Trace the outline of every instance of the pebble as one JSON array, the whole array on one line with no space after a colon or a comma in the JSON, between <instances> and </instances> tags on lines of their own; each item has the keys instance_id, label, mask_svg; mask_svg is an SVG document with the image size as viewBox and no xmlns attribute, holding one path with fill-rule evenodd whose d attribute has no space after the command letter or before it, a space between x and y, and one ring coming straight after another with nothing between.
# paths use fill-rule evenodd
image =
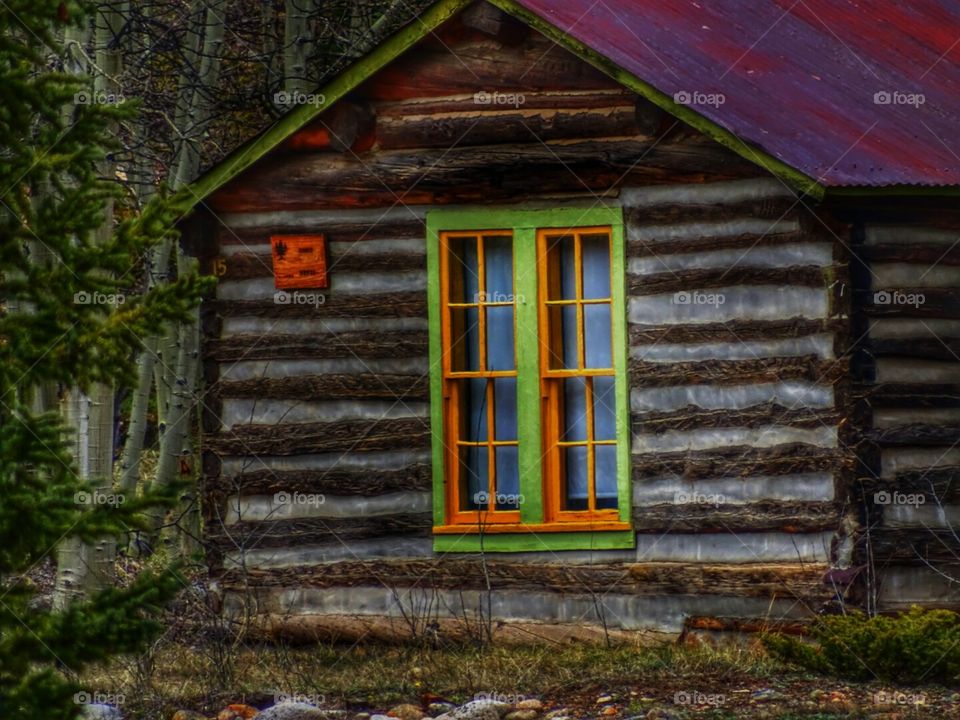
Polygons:
<instances>
[{"instance_id":1,"label":"pebble","mask_svg":"<svg viewBox=\"0 0 960 720\"><path fill-rule=\"evenodd\" d=\"M217 720L249 720L258 714L258 710L250 706L243 704L230 704L217 715Z\"/></svg>"},{"instance_id":2,"label":"pebble","mask_svg":"<svg viewBox=\"0 0 960 720\"><path fill-rule=\"evenodd\" d=\"M457 706L452 703L444 701L436 701L430 703L427 708L430 715L436 715L446 713L455 708Z\"/></svg>"},{"instance_id":3,"label":"pebble","mask_svg":"<svg viewBox=\"0 0 960 720\"><path fill-rule=\"evenodd\" d=\"M562 717L565 720L569 717L570 710L567 708L560 708L562 709L557 709L550 712L545 716L547 720L561 720Z\"/></svg>"},{"instance_id":4,"label":"pebble","mask_svg":"<svg viewBox=\"0 0 960 720\"><path fill-rule=\"evenodd\" d=\"M191 710L179 710L173 715L172 720L207 720L206 716Z\"/></svg>"},{"instance_id":5,"label":"pebble","mask_svg":"<svg viewBox=\"0 0 960 720\"><path fill-rule=\"evenodd\" d=\"M529 709L517 709L509 712L504 716L504 720L535 720L539 714L537 710Z\"/></svg>"},{"instance_id":6,"label":"pebble","mask_svg":"<svg viewBox=\"0 0 960 720\"><path fill-rule=\"evenodd\" d=\"M600 697L596 700L596 704L600 705L612 702L614 698L610 695L605 695Z\"/></svg>"},{"instance_id":7,"label":"pebble","mask_svg":"<svg viewBox=\"0 0 960 720\"><path fill-rule=\"evenodd\" d=\"M81 717L85 720L122 720L122 715L117 707L111 705L99 703L83 704L81 711Z\"/></svg>"},{"instance_id":8,"label":"pebble","mask_svg":"<svg viewBox=\"0 0 960 720\"><path fill-rule=\"evenodd\" d=\"M402 720L422 720L426 715L419 706L408 703L403 703L391 708L387 713L388 716Z\"/></svg>"},{"instance_id":9,"label":"pebble","mask_svg":"<svg viewBox=\"0 0 960 720\"><path fill-rule=\"evenodd\" d=\"M604 707L601 711L601 715L606 716L611 716L615 715L619 712L618 708L614 705L609 705Z\"/></svg>"},{"instance_id":10,"label":"pebble","mask_svg":"<svg viewBox=\"0 0 960 720\"><path fill-rule=\"evenodd\" d=\"M256 720L327 720L331 715L330 711L325 711L309 703L293 701L282 702L264 710L256 716Z\"/></svg>"},{"instance_id":11,"label":"pebble","mask_svg":"<svg viewBox=\"0 0 960 720\"><path fill-rule=\"evenodd\" d=\"M544 707L544 703L540 700L535 698L529 698L521 701L516 704L516 708L522 710L534 710L538 712L542 711Z\"/></svg>"}]
</instances>

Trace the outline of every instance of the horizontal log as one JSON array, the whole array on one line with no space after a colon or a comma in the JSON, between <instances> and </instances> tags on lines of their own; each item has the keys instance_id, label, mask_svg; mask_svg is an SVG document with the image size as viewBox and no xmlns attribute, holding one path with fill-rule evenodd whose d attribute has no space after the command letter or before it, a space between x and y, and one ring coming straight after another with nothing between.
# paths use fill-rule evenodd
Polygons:
<instances>
[{"instance_id":1,"label":"horizontal log","mask_svg":"<svg viewBox=\"0 0 960 720\"><path fill-rule=\"evenodd\" d=\"M854 303L868 315L874 317L960 318L960 289L950 288L893 288L874 291L854 291ZM889 292L889 297L881 293Z\"/></svg>"},{"instance_id":2,"label":"horizontal log","mask_svg":"<svg viewBox=\"0 0 960 720\"><path fill-rule=\"evenodd\" d=\"M705 532L722 533L778 531L791 533L814 532L839 528L841 521L841 510L834 502L802 502L764 501L750 504L699 504L689 503L634 507L632 513L633 526L637 532Z\"/></svg>"},{"instance_id":3,"label":"horizontal log","mask_svg":"<svg viewBox=\"0 0 960 720\"><path fill-rule=\"evenodd\" d=\"M314 232L323 233L328 243L339 242L361 242L365 240L386 239L409 239L425 237L425 222L411 214L408 218L379 218L375 215L367 222L345 222L326 217L317 220L314 227L306 228L302 224L285 223L281 221L282 215L271 215L276 221L259 227L222 227L218 233L218 241L221 246L236 246L251 247L259 245L269 245L272 235L302 234L306 232Z\"/></svg>"},{"instance_id":4,"label":"horizontal log","mask_svg":"<svg viewBox=\"0 0 960 720\"><path fill-rule=\"evenodd\" d=\"M236 426L230 431L206 436L206 448L221 455L289 455L326 452L363 452L400 449L411 450L429 448L430 436L428 420L419 418L368 421L366 420L308 423Z\"/></svg>"},{"instance_id":5,"label":"horizontal log","mask_svg":"<svg viewBox=\"0 0 960 720\"><path fill-rule=\"evenodd\" d=\"M869 263L912 263L930 266L935 265L955 266L960 265L960 247L930 244L922 245L911 243L883 243L874 245L865 245L857 249L858 255Z\"/></svg>"},{"instance_id":6,"label":"horizontal log","mask_svg":"<svg viewBox=\"0 0 960 720\"><path fill-rule=\"evenodd\" d=\"M632 459L632 477L634 482L642 482L648 478L671 475L687 479L700 479L720 477L739 477L781 475L825 471L837 471L853 465L854 459L850 453L799 443L791 443L767 448L758 448L750 446L735 446L718 450L634 455Z\"/></svg>"},{"instance_id":7,"label":"horizontal log","mask_svg":"<svg viewBox=\"0 0 960 720\"><path fill-rule=\"evenodd\" d=\"M743 360L715 360L669 363L647 362L631 358L628 363L630 380L633 386L651 387L690 384L741 384L771 382L800 379L825 384L834 382L844 377L848 369L849 361L845 359L825 361L814 355Z\"/></svg>"},{"instance_id":8,"label":"horizontal log","mask_svg":"<svg viewBox=\"0 0 960 720\"><path fill-rule=\"evenodd\" d=\"M751 218L768 219L774 221L798 219L802 217L804 208L796 199L784 196L777 196L761 199L731 202L668 203L649 207L634 208L628 205L624 207L624 220L629 225L663 225L677 223L702 222L712 222L742 218Z\"/></svg>"},{"instance_id":9,"label":"horizontal log","mask_svg":"<svg viewBox=\"0 0 960 720\"><path fill-rule=\"evenodd\" d=\"M331 253L328 263L328 273L345 272L400 272L426 269L425 254L377 253L369 253L350 252L341 254ZM221 282L273 276L274 272L271 254L238 253L222 258Z\"/></svg>"},{"instance_id":10,"label":"horizontal log","mask_svg":"<svg viewBox=\"0 0 960 720\"><path fill-rule=\"evenodd\" d=\"M222 475L206 480L207 490L244 496L253 495L271 495L280 492L300 492L309 494L352 495L370 497L408 490L429 490L432 486L432 467L426 463L417 463L398 469L344 469L337 467L319 470L272 470L266 469L229 476Z\"/></svg>"},{"instance_id":11,"label":"horizontal log","mask_svg":"<svg viewBox=\"0 0 960 720\"><path fill-rule=\"evenodd\" d=\"M866 398L873 407L918 409L919 408L949 408L960 407L960 384L881 383L876 385L862 385L857 388L857 394Z\"/></svg>"},{"instance_id":12,"label":"horizontal log","mask_svg":"<svg viewBox=\"0 0 960 720\"><path fill-rule=\"evenodd\" d=\"M580 110L591 111L597 109L618 107L637 104L637 95L621 86L612 86L606 89L585 90L561 92L543 92L535 90L524 92L523 109L552 111L559 110ZM451 96L444 95L432 97L420 97L396 101L380 101L377 106L377 117L380 122L398 122L405 118L424 116L436 116L465 111L465 103L473 105L473 97ZM510 106L504 108L500 105L501 109L512 110Z\"/></svg>"},{"instance_id":13,"label":"horizontal log","mask_svg":"<svg viewBox=\"0 0 960 720\"><path fill-rule=\"evenodd\" d=\"M638 120L634 102L629 100L617 106L597 106L592 108L533 110L524 103L515 107L477 104L472 97L463 101L457 110L439 116L423 115L395 118L381 117L377 127L377 139L379 147L384 150L416 148L447 148L455 145L474 146L508 143L525 143L536 137L544 141L575 138L635 137L644 135Z\"/></svg>"},{"instance_id":14,"label":"horizontal log","mask_svg":"<svg viewBox=\"0 0 960 720\"><path fill-rule=\"evenodd\" d=\"M338 155L284 155L248 172L242 182L231 183L217 193L214 201L217 211L291 210L328 207L390 205L399 195L407 205L515 200L518 195L528 195L535 177L537 193L591 192L604 191L629 178L646 182L686 181L704 178L704 168L720 167L732 177L738 166L746 164L718 145L704 142L664 143L619 138L607 140L466 146L450 148L382 151L365 158L363 162Z\"/></svg>"},{"instance_id":15,"label":"horizontal log","mask_svg":"<svg viewBox=\"0 0 960 720\"><path fill-rule=\"evenodd\" d=\"M876 429L869 432L868 436L872 441L881 446L953 446L960 443L960 425L914 423L891 428Z\"/></svg>"},{"instance_id":16,"label":"horizontal log","mask_svg":"<svg viewBox=\"0 0 960 720\"><path fill-rule=\"evenodd\" d=\"M646 275L628 275L628 292L632 295L643 295L745 285L773 285L813 287L822 287L830 284L826 274L830 269L811 266L797 266L782 268L763 268L737 266L714 269L686 269Z\"/></svg>"},{"instance_id":17,"label":"horizontal log","mask_svg":"<svg viewBox=\"0 0 960 720\"><path fill-rule=\"evenodd\" d=\"M835 411L806 408L787 408L773 401L743 409L714 409L706 410L697 406L689 406L675 411L663 412L649 412L634 414L631 423L634 432L660 432L670 430L689 430L698 428L721 427L761 427L773 424L803 427L818 427L824 425L835 425L839 420L839 415Z\"/></svg>"},{"instance_id":18,"label":"horizontal log","mask_svg":"<svg viewBox=\"0 0 960 720\"><path fill-rule=\"evenodd\" d=\"M628 235L627 254L631 257L642 257L662 255L666 253L674 254L691 253L732 248L748 248L795 243L812 240L810 234L803 231L788 231L784 232L748 233L709 236L661 241L651 240L630 240Z\"/></svg>"},{"instance_id":19,"label":"horizontal log","mask_svg":"<svg viewBox=\"0 0 960 720\"><path fill-rule=\"evenodd\" d=\"M352 399L367 399L426 400L429 394L428 377L424 375L407 375L363 373L354 375L346 374L331 374L312 376L293 376L282 378L270 378L264 377L241 380L221 380L212 391L223 399L230 398L295 399L305 400Z\"/></svg>"},{"instance_id":20,"label":"horizontal log","mask_svg":"<svg viewBox=\"0 0 960 720\"><path fill-rule=\"evenodd\" d=\"M821 333L839 331L843 325L836 321L811 320L803 318L795 318L788 320L760 321L742 320L701 324L642 326L631 326L629 332L630 344L733 342L795 338Z\"/></svg>"},{"instance_id":21,"label":"horizontal log","mask_svg":"<svg viewBox=\"0 0 960 720\"><path fill-rule=\"evenodd\" d=\"M303 303L278 304L270 300L257 301L221 300L214 301L215 310L222 316L283 317L427 317L426 294L417 292L398 292L379 294L326 294L322 303L315 304Z\"/></svg>"},{"instance_id":22,"label":"horizontal log","mask_svg":"<svg viewBox=\"0 0 960 720\"><path fill-rule=\"evenodd\" d=\"M872 553L874 563L880 568L892 564L916 566L931 564L940 569L953 568L951 572L955 577L960 570L960 535L954 530L924 529L920 530L888 529L880 527L869 530L869 547Z\"/></svg>"},{"instance_id":23,"label":"horizontal log","mask_svg":"<svg viewBox=\"0 0 960 720\"><path fill-rule=\"evenodd\" d=\"M939 360L953 361L960 357L960 338L950 337L938 337L936 338L871 338L863 345L869 354L875 357L895 356Z\"/></svg>"},{"instance_id":24,"label":"horizontal log","mask_svg":"<svg viewBox=\"0 0 960 720\"><path fill-rule=\"evenodd\" d=\"M208 340L204 348L204 358L222 362L245 360L326 359L349 358L374 359L401 357L426 357L428 353L428 333L415 331L395 332L375 332L363 331L331 334L276 334L262 335L243 334Z\"/></svg>"},{"instance_id":25,"label":"horizontal log","mask_svg":"<svg viewBox=\"0 0 960 720\"><path fill-rule=\"evenodd\" d=\"M547 591L561 593L626 593L646 596L679 595L734 595L750 597L792 597L803 599L830 595L821 582L826 568L819 565L689 565L676 563L601 564L574 566L557 563L519 563L479 559L444 558L433 560L406 560L347 561L314 566L301 566L272 570L230 570L220 580L222 588L240 590L248 586L265 587L307 586L316 588L359 587L375 585L402 588L485 590L489 579L490 587L499 590Z\"/></svg>"},{"instance_id":26,"label":"horizontal log","mask_svg":"<svg viewBox=\"0 0 960 720\"><path fill-rule=\"evenodd\" d=\"M916 470L897 473L893 480L883 480L868 478L861 480L862 492L869 503L875 493L882 491L921 495L925 498L926 504L943 505L960 505L960 466L943 466L921 470Z\"/></svg>"},{"instance_id":27,"label":"horizontal log","mask_svg":"<svg viewBox=\"0 0 960 720\"><path fill-rule=\"evenodd\" d=\"M214 522L208 532L208 539L218 550L234 552L244 549L276 547L280 548L306 544L329 542L339 543L362 539L397 536L416 537L428 536L431 531L432 517L430 513L403 513L357 518L304 518L288 520L254 521L244 521L227 526Z\"/></svg>"}]
</instances>

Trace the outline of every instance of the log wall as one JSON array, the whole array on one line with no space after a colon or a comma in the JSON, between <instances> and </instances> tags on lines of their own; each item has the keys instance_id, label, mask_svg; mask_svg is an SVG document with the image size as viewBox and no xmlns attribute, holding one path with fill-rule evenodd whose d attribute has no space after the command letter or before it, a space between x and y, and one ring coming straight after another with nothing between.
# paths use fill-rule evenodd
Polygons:
<instances>
[{"instance_id":1,"label":"log wall","mask_svg":"<svg viewBox=\"0 0 960 720\"><path fill-rule=\"evenodd\" d=\"M850 557L852 455L842 437L851 406L845 358L847 257L821 220L781 184L710 140L672 120L548 41L518 26L491 36L456 20L352 94L339 114L309 126L211 199L217 228L201 239L206 267L222 272L216 298L204 309L206 538L228 612L251 606L265 622L327 635L354 636L412 632L419 617L454 635L483 611L535 635L573 636L585 625L676 635L690 617L793 620L813 613L844 588L824 585L825 571ZM596 205L621 205L627 226L633 496L634 550L496 554L480 564L474 555L434 555L431 542L427 320L424 221L427 210L452 204ZM280 305L274 301L268 237L280 232L326 234L331 288ZM480 92L524 95L516 105L475 101ZM682 302L689 294L722 296L723 303ZM277 495L299 493L304 503L280 503Z\"/></svg>"}]
</instances>

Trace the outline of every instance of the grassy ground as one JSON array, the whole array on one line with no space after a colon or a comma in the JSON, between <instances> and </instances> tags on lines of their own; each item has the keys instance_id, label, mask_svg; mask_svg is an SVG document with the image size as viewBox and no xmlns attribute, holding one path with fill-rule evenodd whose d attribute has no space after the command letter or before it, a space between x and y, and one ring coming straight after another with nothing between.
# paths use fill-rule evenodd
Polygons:
<instances>
[{"instance_id":1,"label":"grassy ground","mask_svg":"<svg viewBox=\"0 0 960 720\"><path fill-rule=\"evenodd\" d=\"M247 647L208 641L201 644L162 643L148 657L118 662L88 678L92 688L122 696L129 717L168 720L177 709L190 708L213 716L229 702L246 702L256 706L271 705L277 695L301 695L331 708L355 712L383 712L399 702L419 703L435 695L459 703L481 694L544 699L550 709L565 709L575 718L795 718L874 717L881 718L960 717L960 696L945 687L899 688L877 684L854 685L792 672L759 650L664 647L658 648L573 646L420 648L370 645L348 647L318 646L309 648ZM894 703L883 702L879 692L902 691Z\"/></svg>"}]
</instances>

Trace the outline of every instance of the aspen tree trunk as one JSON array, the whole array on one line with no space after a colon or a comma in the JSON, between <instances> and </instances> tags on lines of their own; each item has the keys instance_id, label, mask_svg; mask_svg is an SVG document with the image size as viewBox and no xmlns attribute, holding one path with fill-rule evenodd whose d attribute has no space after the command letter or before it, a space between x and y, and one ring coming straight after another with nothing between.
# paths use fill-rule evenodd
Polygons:
<instances>
[{"instance_id":1,"label":"aspen tree trunk","mask_svg":"<svg viewBox=\"0 0 960 720\"><path fill-rule=\"evenodd\" d=\"M312 21L317 9L316 0L286 0L285 5L284 50L284 90L288 93L308 93L316 89L316 84L309 77L307 64L315 48L315 39L312 27Z\"/></svg>"}]
</instances>

